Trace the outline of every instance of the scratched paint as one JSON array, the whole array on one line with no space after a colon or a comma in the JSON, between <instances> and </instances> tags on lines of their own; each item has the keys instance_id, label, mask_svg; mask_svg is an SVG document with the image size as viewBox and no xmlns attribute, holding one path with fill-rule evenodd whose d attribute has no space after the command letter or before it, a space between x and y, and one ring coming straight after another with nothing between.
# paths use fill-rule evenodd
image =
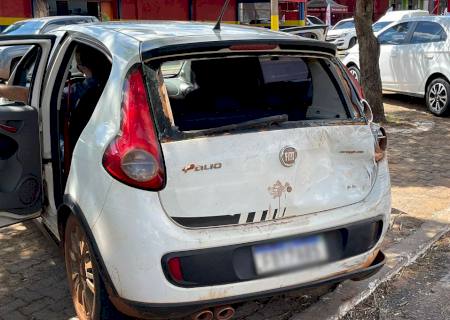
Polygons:
<instances>
[{"instance_id":1,"label":"scratched paint","mask_svg":"<svg viewBox=\"0 0 450 320\"><path fill-rule=\"evenodd\" d=\"M262 212L270 207L272 211L283 212L285 217L308 214L352 204L363 200L371 190L376 174L376 165L374 161L374 138L368 125L339 126L308 127L211 137L201 137L162 144L167 172L167 187L160 192L160 200L168 215L179 217L205 217ZM220 170L199 170L192 174L186 174L180 169L191 163L206 164L222 163ZM297 155L292 167L285 167L280 160L280 150L287 146L295 148Z\"/></svg>"}]
</instances>

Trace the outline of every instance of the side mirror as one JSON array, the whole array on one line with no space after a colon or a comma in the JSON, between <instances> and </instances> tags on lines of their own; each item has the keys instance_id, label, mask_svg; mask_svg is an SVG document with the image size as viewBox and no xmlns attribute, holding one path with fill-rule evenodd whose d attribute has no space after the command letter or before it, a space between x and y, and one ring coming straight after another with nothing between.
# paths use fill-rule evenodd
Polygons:
<instances>
[{"instance_id":1,"label":"side mirror","mask_svg":"<svg viewBox=\"0 0 450 320\"><path fill-rule=\"evenodd\" d=\"M367 100L363 99L360 101L363 106L363 113L369 123L373 122L373 114L370 106Z\"/></svg>"}]
</instances>

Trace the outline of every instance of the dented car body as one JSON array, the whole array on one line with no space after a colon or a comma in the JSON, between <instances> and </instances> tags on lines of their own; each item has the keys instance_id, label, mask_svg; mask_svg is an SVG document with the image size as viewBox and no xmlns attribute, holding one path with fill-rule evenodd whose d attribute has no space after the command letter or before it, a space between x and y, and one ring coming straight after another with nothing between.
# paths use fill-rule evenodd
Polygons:
<instances>
[{"instance_id":1,"label":"dented car body","mask_svg":"<svg viewBox=\"0 0 450 320\"><path fill-rule=\"evenodd\" d=\"M64 225L68 214L76 216L89 240L89 246L96 259L97 271L115 308L129 315L147 318L174 318L237 302L313 285L367 277L383 266L384 259L380 246L389 225L390 203L390 181L386 156L379 156L381 130L367 116L357 89L341 63L335 57L335 47L329 44L254 28L227 26L216 32L208 23L156 23L114 23L62 28L57 32L80 35L111 53L112 63L111 75L93 114L76 145L64 194L59 205L47 206L43 213L43 221L58 239L64 241ZM52 155L49 123L44 123L43 157ZM133 139L143 151L129 160L134 146L123 146ZM124 101L134 101L130 110ZM53 189L45 193L52 198ZM43 106L42 112L52 113Z\"/></svg>"}]
</instances>

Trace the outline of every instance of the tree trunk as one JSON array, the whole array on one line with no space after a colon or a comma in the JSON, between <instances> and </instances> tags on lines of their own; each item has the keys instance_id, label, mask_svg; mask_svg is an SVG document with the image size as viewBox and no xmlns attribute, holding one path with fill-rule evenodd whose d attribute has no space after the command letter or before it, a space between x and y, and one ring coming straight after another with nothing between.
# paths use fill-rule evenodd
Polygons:
<instances>
[{"instance_id":1,"label":"tree trunk","mask_svg":"<svg viewBox=\"0 0 450 320\"><path fill-rule=\"evenodd\" d=\"M382 90L379 63L379 44L372 30L374 0L356 0L355 23L356 31L359 45L360 79L365 96L371 106L373 113L375 122L384 122L385 120L384 109L382 95Z\"/></svg>"},{"instance_id":2,"label":"tree trunk","mask_svg":"<svg viewBox=\"0 0 450 320\"><path fill-rule=\"evenodd\" d=\"M33 0L34 2L34 17L45 17L49 15L48 5L46 0Z\"/></svg>"}]
</instances>

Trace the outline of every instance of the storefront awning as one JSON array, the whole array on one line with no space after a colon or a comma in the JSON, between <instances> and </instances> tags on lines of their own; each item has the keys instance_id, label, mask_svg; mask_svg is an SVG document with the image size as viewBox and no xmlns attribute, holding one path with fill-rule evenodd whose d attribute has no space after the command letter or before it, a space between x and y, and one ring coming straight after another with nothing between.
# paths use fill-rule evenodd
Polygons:
<instances>
[{"instance_id":1,"label":"storefront awning","mask_svg":"<svg viewBox=\"0 0 450 320\"><path fill-rule=\"evenodd\" d=\"M334 13L344 13L348 12L348 7L337 3L332 0L311 0L307 2L308 13L309 12L326 12L329 3L331 6L331 11Z\"/></svg>"}]
</instances>

